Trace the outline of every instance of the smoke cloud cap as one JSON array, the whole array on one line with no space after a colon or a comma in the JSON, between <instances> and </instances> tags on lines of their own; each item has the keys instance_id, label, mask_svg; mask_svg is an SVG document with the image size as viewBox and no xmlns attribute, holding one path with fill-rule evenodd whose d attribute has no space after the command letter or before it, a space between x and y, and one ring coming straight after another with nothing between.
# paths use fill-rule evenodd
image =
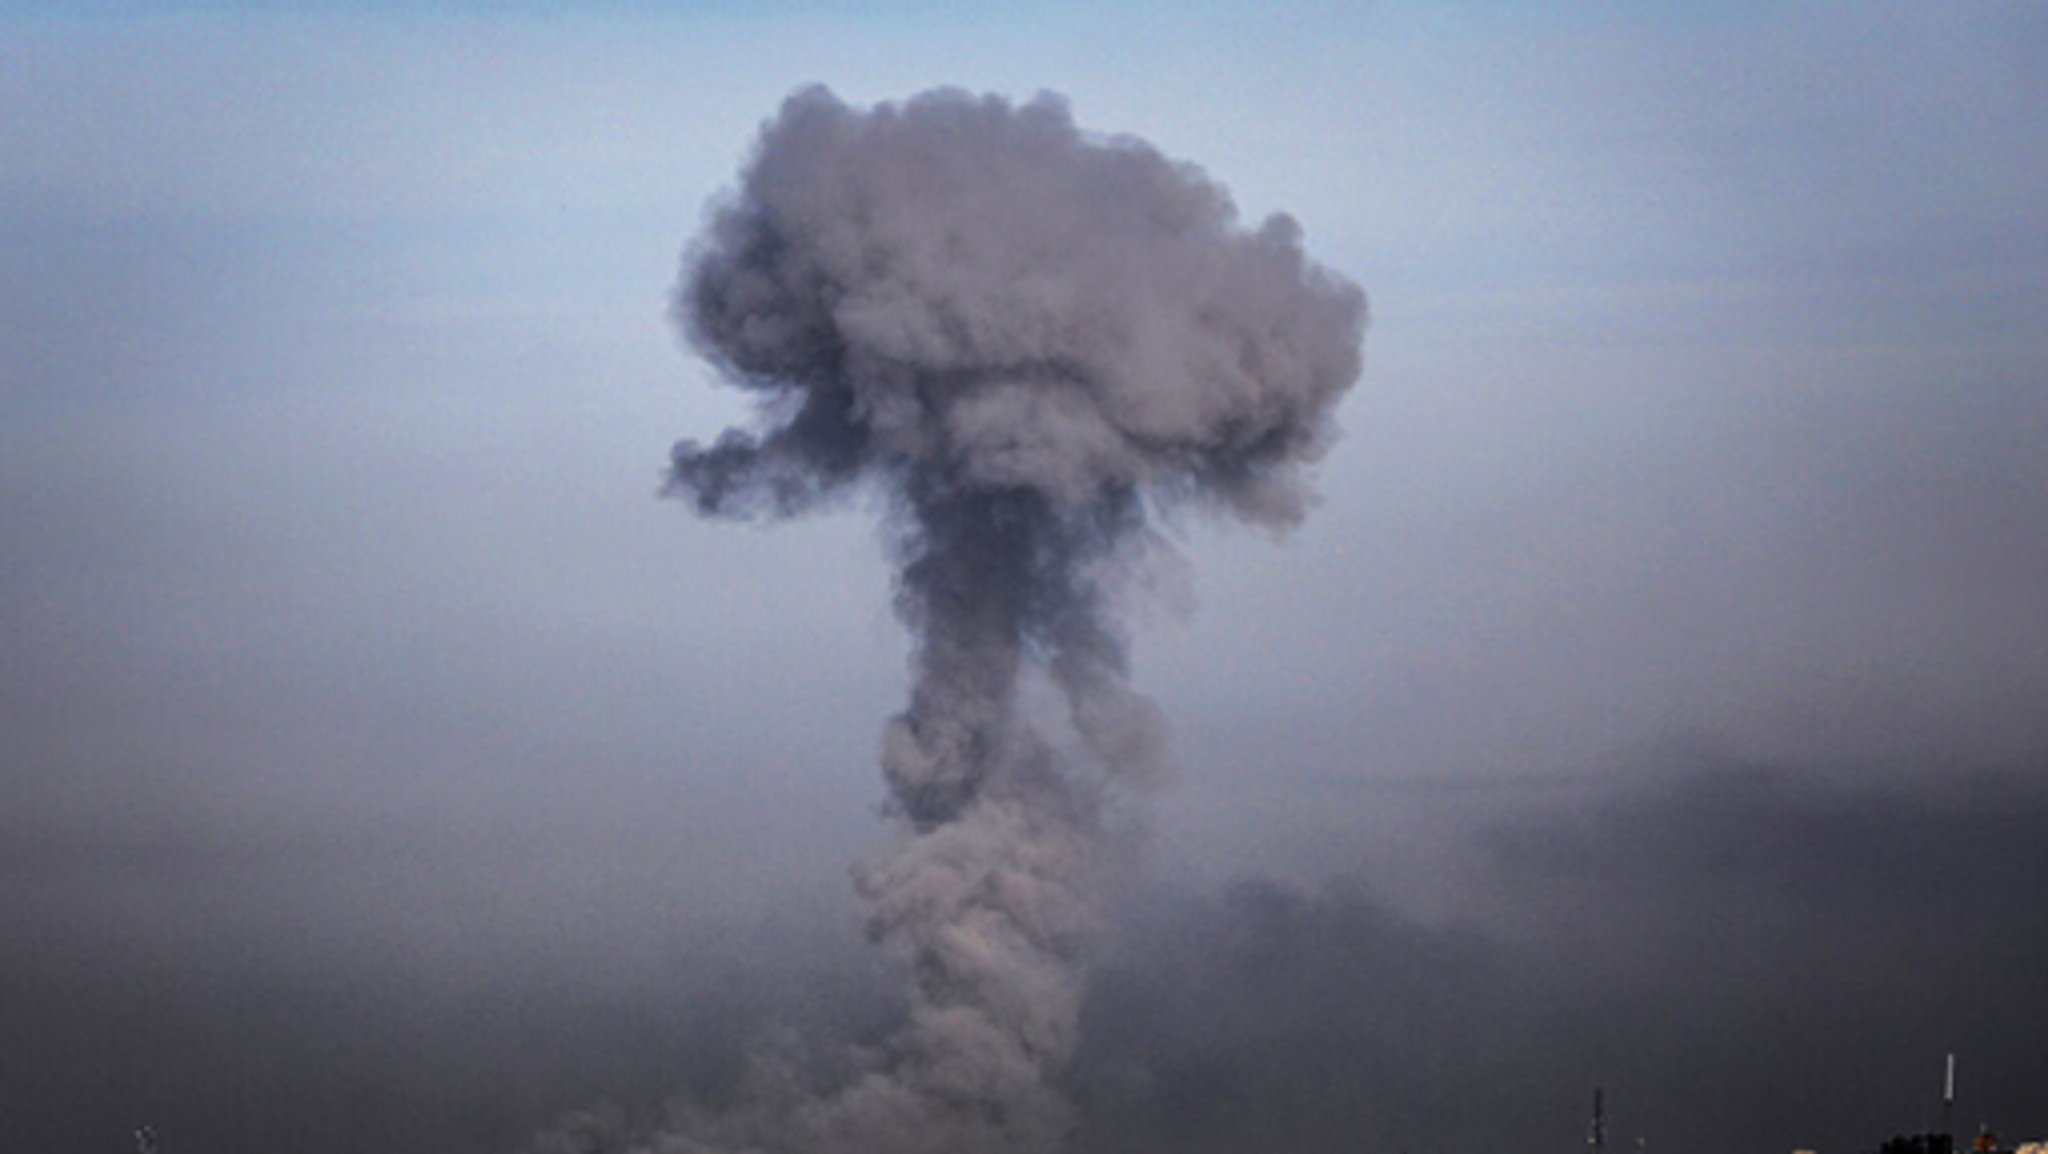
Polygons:
<instances>
[{"instance_id":1,"label":"smoke cloud cap","mask_svg":"<svg viewBox=\"0 0 2048 1154\"><path fill-rule=\"evenodd\" d=\"M693 344L743 385L795 412L767 435L730 433L709 450L685 443L675 454L674 487L708 512L793 511L860 478L892 475L909 490L1028 494L1066 514L1147 488L1210 494L1255 521L1298 519L1303 498L1294 468L1324 448L1333 402L1358 377L1365 302L1359 290L1304 260L1298 225L1282 215L1244 232L1227 193L1200 173L1131 138L1093 139L1077 129L1063 101L1045 94L1022 106L945 90L861 112L818 87L795 94L765 131L737 199L716 211L678 304L678 315Z\"/></svg>"},{"instance_id":2,"label":"smoke cloud cap","mask_svg":"<svg viewBox=\"0 0 2048 1154\"><path fill-rule=\"evenodd\" d=\"M1220 186L1140 141L1082 133L1061 99L1043 94L1025 104L943 90L861 111L814 87L794 94L765 128L736 194L715 207L687 263L675 316L693 346L762 401L763 427L676 447L666 490L714 516L791 516L856 488L882 496L899 565L896 610L915 636L910 704L884 731L880 758L900 830L894 844L855 870L873 938L902 960L911 979L903 1027L883 1045L848 1056L817 1086L816 1062L782 1053L761 1059L747 1100L720 1113L693 1109L642 1147L669 1151L1028 1152L1056 1147L1071 1125L1056 1079L1074 1054L1086 975L1098 828L1106 798L1167 774L1164 727L1156 706L1127 683L1125 642L1109 596L1129 552L1165 548L1146 527L1152 510L1187 502L1274 529L1299 521L1307 499L1303 470L1332 440L1332 407L1358 377L1366 307L1362 291L1305 259L1299 226L1283 215L1247 231ZM575 1128L555 1136L557 1149L605 1145ZM1030 708L1030 684L1049 686L1051 709Z\"/></svg>"}]
</instances>

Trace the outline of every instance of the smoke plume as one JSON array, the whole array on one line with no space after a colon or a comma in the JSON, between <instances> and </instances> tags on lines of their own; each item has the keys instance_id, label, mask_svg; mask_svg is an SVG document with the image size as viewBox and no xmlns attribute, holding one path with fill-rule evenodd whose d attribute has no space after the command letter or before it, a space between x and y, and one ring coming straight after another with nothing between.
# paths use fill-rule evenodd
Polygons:
<instances>
[{"instance_id":1,"label":"smoke plume","mask_svg":"<svg viewBox=\"0 0 2048 1154\"><path fill-rule=\"evenodd\" d=\"M909 705L885 727L880 758L899 832L887 850L855 870L874 939L904 962L910 982L904 1024L882 1045L843 1056L827 1071L797 1052L759 1059L739 1107L688 1111L638 1146L646 1150L989 1154L1053 1149L1071 1124L1057 1078L1073 1054L1084 986L1095 834L1105 805L1168 772L1160 714L1126 679L1126 642L1111 607L1117 579L1140 553L1165 547L1147 525L1163 508L1191 504L1257 525L1284 529L1304 513L1304 469L1332 439L1331 409L1359 374L1366 303L1359 289L1305 259L1298 226L1284 215L1244 230L1224 189L1140 141L1083 134L1057 96L1021 104L945 90L861 111L817 87L794 94L764 129L737 193L716 206L688 260L674 315L693 346L761 402L762 427L675 447L667 489L709 516L787 518L853 492L882 503L897 564L896 610L915 638ZM559 1145L602 1145L564 1132Z\"/></svg>"}]
</instances>

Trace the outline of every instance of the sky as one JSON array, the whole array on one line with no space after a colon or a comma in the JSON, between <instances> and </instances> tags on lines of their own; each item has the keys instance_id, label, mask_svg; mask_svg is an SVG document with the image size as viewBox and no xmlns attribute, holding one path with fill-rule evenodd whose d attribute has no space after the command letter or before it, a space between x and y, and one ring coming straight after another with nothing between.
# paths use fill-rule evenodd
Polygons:
<instances>
[{"instance_id":1,"label":"sky","mask_svg":"<svg viewBox=\"0 0 2048 1154\"><path fill-rule=\"evenodd\" d=\"M1166 527L1179 553L1129 599L1134 679L1167 717L1178 780L1135 799L1069 1082L1076 1152L1570 1149L1603 1086L1615 1141L1663 1151L1856 1150L1936 1124L1943 1055L1959 1055L1958 1127L2048 1139L2048 989L2048 152L2048 18L2030 6L1252 4L1185 5L0 5L0 990L0 1147L53 1154L123 1148L146 1121L166 1150L511 1151L566 1111L649 1112L676 1093L717 1098L764 1029L872 1038L899 996L887 963L866 946L848 867L886 839L878 735L906 696L908 648L871 509L770 526L708 521L658 494L672 441L709 438L750 411L667 319L685 250L784 97L813 82L860 106L947 85L1019 99L1056 91L1087 130L1140 137L1229 187L1246 225L1288 212L1312 257L1365 289L1373 319L1308 518L1285 535L1237 531L1190 511Z\"/></svg>"}]
</instances>

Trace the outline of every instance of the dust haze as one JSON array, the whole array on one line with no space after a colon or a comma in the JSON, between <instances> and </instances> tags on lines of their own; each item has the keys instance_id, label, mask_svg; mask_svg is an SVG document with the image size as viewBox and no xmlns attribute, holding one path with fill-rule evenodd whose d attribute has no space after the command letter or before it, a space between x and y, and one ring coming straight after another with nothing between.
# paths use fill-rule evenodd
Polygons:
<instances>
[{"instance_id":1,"label":"dust haze","mask_svg":"<svg viewBox=\"0 0 2048 1154\"><path fill-rule=\"evenodd\" d=\"M509 1151L575 1117L604 1139L790 1137L761 1107L791 1102L843 1137L848 1086L952 1118L943 1072L999 1068L988 1142L1092 1152L1532 1149L1579 1144L1599 1085L1617 1147L1853 1151L1936 1124L1942 1054L1959 1056L1958 1126L2040 1139L2048 753L2048 151L2048 27L2033 6L1554 11L1214 4L1181 10L641 11L262 12L118 4L0 12L0 844L0 1147L53 1154L126 1149L146 1122L164 1150ZM1013 881L1002 904L944 901L942 865ZM976 1063L942 1063L942 1029L991 1022ZM800 192L822 180L875 210L857 228ZM1348 389L1354 297L1372 294L1362 370Z\"/></svg>"}]
</instances>

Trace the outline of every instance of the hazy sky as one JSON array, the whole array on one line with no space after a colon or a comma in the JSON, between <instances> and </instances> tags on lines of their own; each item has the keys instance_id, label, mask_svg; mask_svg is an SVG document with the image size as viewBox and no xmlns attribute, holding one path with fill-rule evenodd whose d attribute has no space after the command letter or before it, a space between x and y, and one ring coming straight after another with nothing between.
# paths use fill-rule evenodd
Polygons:
<instances>
[{"instance_id":1,"label":"hazy sky","mask_svg":"<svg viewBox=\"0 0 2048 1154\"><path fill-rule=\"evenodd\" d=\"M1139 135L1230 187L1247 222L1293 213L1311 254L1366 288L1374 319L1310 518L1284 541L1181 524L1182 567L1133 604L1136 679L1169 716L1181 779L1156 796L1109 939L1073 1084L1086 1152L1570 1149L1602 1084L1618 1138L1673 1152L1861 1148L1933 1122L1942 1053L1961 1055L1961 1124L2048 1138L2048 502L2048 26L2034 6L1345 4L849 5L751 5L0 5L0 1148L30 1152L122 1150L135 1123L155 1122L166 1151L508 1151L557 1112L717 1085L764 1021L859 1037L888 1014L894 981L862 947L846 866L884 837L874 750L906 687L905 649L871 515L860 510L765 529L702 521L656 493L670 443L745 416L665 319L683 248L785 94L818 81L857 105L947 84L1019 97L1057 90L1088 129Z\"/></svg>"}]
</instances>

